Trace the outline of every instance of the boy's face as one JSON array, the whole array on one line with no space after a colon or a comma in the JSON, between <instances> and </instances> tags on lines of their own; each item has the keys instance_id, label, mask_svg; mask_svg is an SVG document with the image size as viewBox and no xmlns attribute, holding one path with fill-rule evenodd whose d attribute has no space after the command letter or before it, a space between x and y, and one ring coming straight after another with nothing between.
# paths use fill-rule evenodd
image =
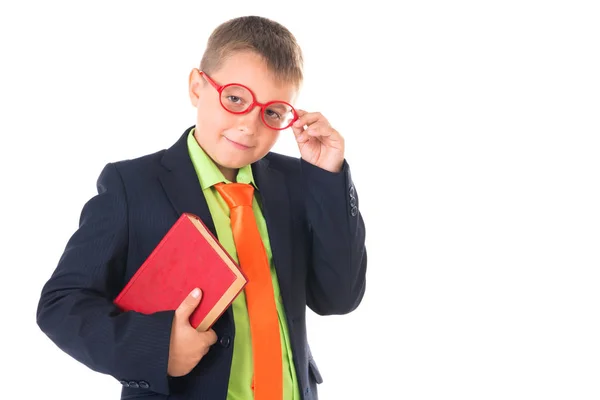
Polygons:
<instances>
[{"instance_id":1,"label":"boy's face","mask_svg":"<svg viewBox=\"0 0 600 400\"><path fill-rule=\"evenodd\" d=\"M269 128L262 122L260 105L247 113L239 115L230 113L221 106L219 92L195 69L190 73L189 91L191 102L197 109L195 136L199 144L213 160L228 179L232 180L237 169L261 159L269 152L277 140L280 131ZM210 77L219 85L238 83L246 86L251 89L259 103L266 103L273 100L279 100L293 104L298 91L294 84L279 83L272 75L266 65L257 54L249 52L236 52L228 57L219 70L211 73Z\"/></svg>"}]
</instances>

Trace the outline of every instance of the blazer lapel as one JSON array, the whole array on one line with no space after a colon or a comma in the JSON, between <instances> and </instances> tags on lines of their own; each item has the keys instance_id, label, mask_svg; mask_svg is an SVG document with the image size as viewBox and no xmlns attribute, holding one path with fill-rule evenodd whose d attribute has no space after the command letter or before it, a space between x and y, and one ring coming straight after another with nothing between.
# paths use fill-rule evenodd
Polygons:
<instances>
[{"instance_id":1,"label":"blazer lapel","mask_svg":"<svg viewBox=\"0 0 600 400\"><path fill-rule=\"evenodd\" d=\"M187 143L187 138L191 127L184 134L173 146L166 151L162 159L162 163L165 168L160 174L159 179L171 203L179 216L183 213L192 213L199 217L213 234L217 236L213 221L206 201L201 189L199 181L188 152Z\"/></svg>"},{"instance_id":2,"label":"blazer lapel","mask_svg":"<svg viewBox=\"0 0 600 400\"><path fill-rule=\"evenodd\" d=\"M285 304L292 304L290 297L292 273L291 269L292 263L292 254L291 241L292 243L290 204L285 180L282 172L268 167L269 161L264 158L253 164L253 173L262 203L262 211L266 221L276 271L281 288L281 293Z\"/></svg>"}]
</instances>

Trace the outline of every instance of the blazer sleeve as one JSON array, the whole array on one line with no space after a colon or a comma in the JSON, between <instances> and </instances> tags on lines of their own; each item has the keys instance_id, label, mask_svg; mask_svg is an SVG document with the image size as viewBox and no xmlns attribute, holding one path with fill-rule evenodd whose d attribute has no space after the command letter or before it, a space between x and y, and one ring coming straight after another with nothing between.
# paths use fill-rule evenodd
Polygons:
<instances>
[{"instance_id":1,"label":"blazer sleeve","mask_svg":"<svg viewBox=\"0 0 600 400\"><path fill-rule=\"evenodd\" d=\"M339 173L331 173L301 159L301 166L305 197L306 210L310 234L312 238L312 265L308 270L307 293L307 305L316 313L322 315L349 313L358 307L364 295L366 280L367 254L365 244L365 225L359 209L358 195L351 178L349 165L345 160L342 169Z\"/></svg>"},{"instance_id":2,"label":"blazer sleeve","mask_svg":"<svg viewBox=\"0 0 600 400\"><path fill-rule=\"evenodd\" d=\"M162 394L169 394L167 370L171 329L174 311L168 311L147 315L134 312L122 312L111 302L123 286L128 246L128 216L126 196L122 179L115 165L107 164L97 180L98 194L88 201L83 208L78 229L69 240L55 270L43 287L37 310L37 325L62 350L94 371L110 375L124 383L149 389Z\"/></svg>"}]
</instances>

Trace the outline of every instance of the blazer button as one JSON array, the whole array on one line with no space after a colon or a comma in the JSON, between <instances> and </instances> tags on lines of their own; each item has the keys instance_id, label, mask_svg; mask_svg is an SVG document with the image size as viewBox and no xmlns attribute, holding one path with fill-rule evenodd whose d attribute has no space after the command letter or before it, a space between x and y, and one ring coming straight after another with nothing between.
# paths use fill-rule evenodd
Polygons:
<instances>
[{"instance_id":1,"label":"blazer button","mask_svg":"<svg viewBox=\"0 0 600 400\"><path fill-rule=\"evenodd\" d=\"M350 204L352 207L356 206L356 199L355 197L351 197L350 200Z\"/></svg>"},{"instance_id":2,"label":"blazer button","mask_svg":"<svg viewBox=\"0 0 600 400\"><path fill-rule=\"evenodd\" d=\"M355 189L354 186L350 186L349 190L349 194L352 198L353 197L355 193Z\"/></svg>"},{"instance_id":3,"label":"blazer button","mask_svg":"<svg viewBox=\"0 0 600 400\"><path fill-rule=\"evenodd\" d=\"M352 206L351 213L351 214L353 217L357 215L358 211L357 207L355 205L353 208Z\"/></svg>"},{"instance_id":4,"label":"blazer button","mask_svg":"<svg viewBox=\"0 0 600 400\"><path fill-rule=\"evenodd\" d=\"M143 389L147 389L151 386L146 382L144 381L140 381L139 383L139 387Z\"/></svg>"},{"instance_id":5,"label":"blazer button","mask_svg":"<svg viewBox=\"0 0 600 400\"><path fill-rule=\"evenodd\" d=\"M129 383L129 387L134 388L139 388L139 384L135 381L130 381Z\"/></svg>"},{"instance_id":6,"label":"blazer button","mask_svg":"<svg viewBox=\"0 0 600 400\"><path fill-rule=\"evenodd\" d=\"M125 387L129 387L129 383L128 382L124 380L120 380L119 382Z\"/></svg>"},{"instance_id":7,"label":"blazer button","mask_svg":"<svg viewBox=\"0 0 600 400\"><path fill-rule=\"evenodd\" d=\"M231 343L231 339L230 336L225 335L220 338L219 342L222 347L227 348L229 347Z\"/></svg>"}]
</instances>

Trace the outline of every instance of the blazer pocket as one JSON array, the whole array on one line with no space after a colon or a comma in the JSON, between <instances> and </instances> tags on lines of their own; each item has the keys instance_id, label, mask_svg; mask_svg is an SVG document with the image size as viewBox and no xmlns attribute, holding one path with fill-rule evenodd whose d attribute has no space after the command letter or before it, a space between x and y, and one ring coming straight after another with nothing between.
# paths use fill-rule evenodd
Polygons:
<instances>
[{"instance_id":1,"label":"blazer pocket","mask_svg":"<svg viewBox=\"0 0 600 400\"><path fill-rule=\"evenodd\" d=\"M314 360L313 359L309 359L309 370L316 383L320 384L323 383L323 379L317 366Z\"/></svg>"}]
</instances>

